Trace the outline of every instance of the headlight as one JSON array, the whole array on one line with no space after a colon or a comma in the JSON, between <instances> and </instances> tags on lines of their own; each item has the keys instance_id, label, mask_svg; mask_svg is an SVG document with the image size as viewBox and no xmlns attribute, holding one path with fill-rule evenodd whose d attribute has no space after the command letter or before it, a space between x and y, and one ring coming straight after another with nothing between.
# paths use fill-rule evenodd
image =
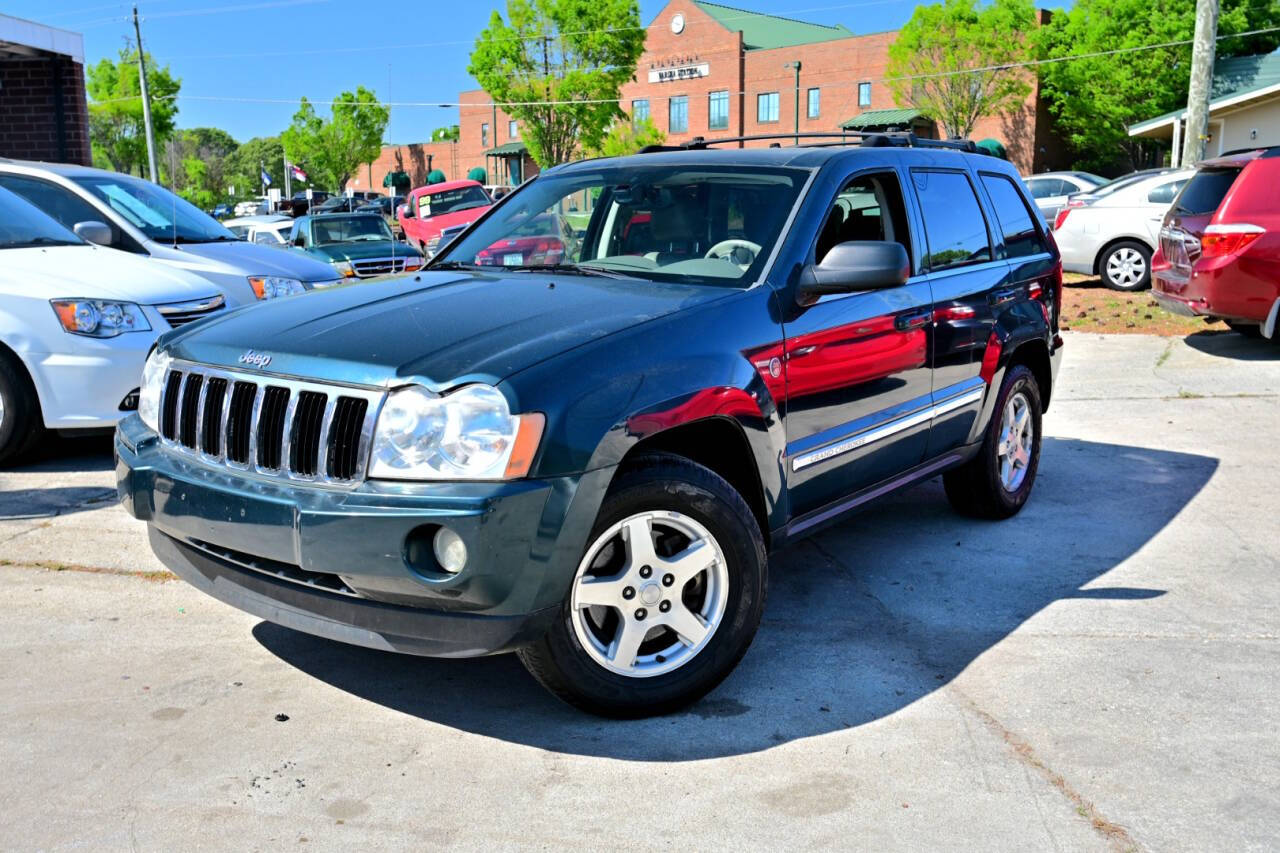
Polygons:
<instances>
[{"instance_id":1,"label":"headlight","mask_svg":"<svg viewBox=\"0 0 1280 853\"><path fill-rule=\"evenodd\" d=\"M390 394L379 415L372 446L369 477L420 480L491 480L519 478L528 474L541 436L545 419L541 413L511 415L505 396L489 385L469 385L445 396L438 396L419 386L411 386Z\"/></svg>"},{"instance_id":2,"label":"headlight","mask_svg":"<svg viewBox=\"0 0 1280 853\"><path fill-rule=\"evenodd\" d=\"M263 300L297 294L305 292L306 288L300 280L273 276L249 276L248 280L255 294L259 300Z\"/></svg>"},{"instance_id":3,"label":"headlight","mask_svg":"<svg viewBox=\"0 0 1280 853\"><path fill-rule=\"evenodd\" d=\"M156 348L148 357L144 367L139 396L138 413L144 424L154 431L159 433L160 398L170 369L171 358L165 353Z\"/></svg>"},{"instance_id":4,"label":"headlight","mask_svg":"<svg viewBox=\"0 0 1280 853\"><path fill-rule=\"evenodd\" d=\"M432 257L438 250L440 243L441 236L437 235L428 240L425 247L425 253L427 257Z\"/></svg>"},{"instance_id":5,"label":"headlight","mask_svg":"<svg viewBox=\"0 0 1280 853\"><path fill-rule=\"evenodd\" d=\"M139 306L132 303L103 300L65 299L50 302L63 328L68 333L97 338L111 338L126 332L151 330L150 325Z\"/></svg>"},{"instance_id":6,"label":"headlight","mask_svg":"<svg viewBox=\"0 0 1280 853\"><path fill-rule=\"evenodd\" d=\"M415 257L408 257L405 262L403 269L406 272L412 272L421 268L424 262L421 258Z\"/></svg>"},{"instance_id":7,"label":"headlight","mask_svg":"<svg viewBox=\"0 0 1280 853\"><path fill-rule=\"evenodd\" d=\"M344 278L353 277L355 276L355 271L352 265L349 261L335 261L331 264L337 272Z\"/></svg>"}]
</instances>

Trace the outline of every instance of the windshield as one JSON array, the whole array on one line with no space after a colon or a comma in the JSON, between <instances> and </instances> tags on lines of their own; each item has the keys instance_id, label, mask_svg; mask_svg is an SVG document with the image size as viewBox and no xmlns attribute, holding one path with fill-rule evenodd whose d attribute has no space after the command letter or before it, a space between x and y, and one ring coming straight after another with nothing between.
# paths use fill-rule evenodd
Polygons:
<instances>
[{"instance_id":1,"label":"windshield","mask_svg":"<svg viewBox=\"0 0 1280 853\"><path fill-rule=\"evenodd\" d=\"M82 245L83 241L75 234L22 198L6 189L0 188L0 249L55 245Z\"/></svg>"},{"instance_id":2,"label":"windshield","mask_svg":"<svg viewBox=\"0 0 1280 853\"><path fill-rule=\"evenodd\" d=\"M432 216L484 206L491 204L491 200L480 186L470 186L457 189L426 194L419 196L419 216L423 217Z\"/></svg>"},{"instance_id":3,"label":"windshield","mask_svg":"<svg viewBox=\"0 0 1280 853\"><path fill-rule=\"evenodd\" d=\"M369 215L358 215L354 216L327 216L313 220L313 238L316 245L324 245L350 242L392 240L392 235L385 221L380 217Z\"/></svg>"},{"instance_id":4,"label":"windshield","mask_svg":"<svg viewBox=\"0 0 1280 853\"><path fill-rule=\"evenodd\" d=\"M73 180L105 203L120 216L152 240L159 242L171 241L193 243L237 240L236 236L210 216L163 187L123 175L114 174L102 176L96 175L75 176Z\"/></svg>"},{"instance_id":5,"label":"windshield","mask_svg":"<svg viewBox=\"0 0 1280 853\"><path fill-rule=\"evenodd\" d=\"M1175 201L1175 206L1180 212L1194 214L1214 213L1240 173L1240 168L1201 169L1191 178Z\"/></svg>"},{"instance_id":6,"label":"windshield","mask_svg":"<svg viewBox=\"0 0 1280 853\"><path fill-rule=\"evenodd\" d=\"M665 281L736 286L757 280L809 173L788 168L638 165L539 177L439 256L443 262L530 269L550 267L590 274L624 275Z\"/></svg>"}]
</instances>

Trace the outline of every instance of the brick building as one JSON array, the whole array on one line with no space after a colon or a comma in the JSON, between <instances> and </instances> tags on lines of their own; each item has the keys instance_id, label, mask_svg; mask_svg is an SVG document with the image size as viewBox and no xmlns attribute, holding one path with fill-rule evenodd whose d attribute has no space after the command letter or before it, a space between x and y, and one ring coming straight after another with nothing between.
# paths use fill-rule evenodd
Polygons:
<instances>
[{"instance_id":1,"label":"brick building","mask_svg":"<svg viewBox=\"0 0 1280 853\"><path fill-rule=\"evenodd\" d=\"M923 136L938 137L939 129L915 109L897 105L886 82L888 50L897 32L857 35L842 25L830 26L742 10L702 0L671 0L650 24L635 79L622 88L622 108L636 118L649 117L672 143L693 139L776 133L877 129L912 130ZM485 167L491 183L517 183L537 170L519 140L519 128L507 114L489 105L490 97L480 90L460 94L460 142L387 147L373 170L377 182L398 156L402 162L414 148L433 155L437 166L451 179L464 177L475 166ZM973 139L995 138L1004 144L1010 159L1024 174L1068 166L1034 79L1031 93L1018 111L978 121ZM1042 24L1050 13L1040 12Z\"/></svg>"},{"instance_id":2,"label":"brick building","mask_svg":"<svg viewBox=\"0 0 1280 853\"><path fill-rule=\"evenodd\" d=\"M49 27L0 14L0 157L72 163L90 165L91 156L85 88L83 39L80 34Z\"/></svg>"}]
</instances>

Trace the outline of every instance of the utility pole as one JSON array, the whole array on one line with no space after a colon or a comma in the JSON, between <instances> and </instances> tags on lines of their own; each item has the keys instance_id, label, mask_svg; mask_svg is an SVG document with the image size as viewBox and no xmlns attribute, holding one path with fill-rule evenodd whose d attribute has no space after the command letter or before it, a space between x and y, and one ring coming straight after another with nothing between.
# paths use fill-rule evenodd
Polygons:
<instances>
[{"instance_id":1,"label":"utility pole","mask_svg":"<svg viewBox=\"0 0 1280 853\"><path fill-rule=\"evenodd\" d=\"M1216 40L1219 5L1218 0L1197 0L1196 19L1188 100L1187 122L1181 162L1183 168L1190 167L1204 158L1208 134L1209 107L1211 95L1216 48Z\"/></svg>"},{"instance_id":2,"label":"utility pole","mask_svg":"<svg viewBox=\"0 0 1280 853\"><path fill-rule=\"evenodd\" d=\"M133 8L133 20L137 42L140 83L149 171L149 177L152 183L158 183L158 171L152 122L146 69L137 8L135 4Z\"/></svg>"},{"instance_id":3,"label":"utility pole","mask_svg":"<svg viewBox=\"0 0 1280 853\"><path fill-rule=\"evenodd\" d=\"M551 104L551 88L549 54L549 36L543 35L543 55L545 99L548 109L547 138L549 142L554 133L554 108ZM555 160L559 161L557 150Z\"/></svg>"},{"instance_id":4,"label":"utility pole","mask_svg":"<svg viewBox=\"0 0 1280 853\"><path fill-rule=\"evenodd\" d=\"M800 73L802 65L801 61L797 60L792 62L785 63L783 67L787 69L794 69L795 76L794 107L794 129L795 137L794 142L798 147L799 143L800 86Z\"/></svg>"}]
</instances>

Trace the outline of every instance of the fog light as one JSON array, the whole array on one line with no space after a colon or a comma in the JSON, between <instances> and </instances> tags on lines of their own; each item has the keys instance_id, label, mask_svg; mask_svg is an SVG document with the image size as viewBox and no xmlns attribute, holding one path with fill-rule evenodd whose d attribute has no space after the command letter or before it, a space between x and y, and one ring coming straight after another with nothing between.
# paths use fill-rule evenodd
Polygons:
<instances>
[{"instance_id":1,"label":"fog light","mask_svg":"<svg viewBox=\"0 0 1280 853\"><path fill-rule=\"evenodd\" d=\"M460 572L466 564L467 552L465 544L457 533L446 527L441 527L434 536L433 545L434 554L438 563L443 570L452 574Z\"/></svg>"}]
</instances>

